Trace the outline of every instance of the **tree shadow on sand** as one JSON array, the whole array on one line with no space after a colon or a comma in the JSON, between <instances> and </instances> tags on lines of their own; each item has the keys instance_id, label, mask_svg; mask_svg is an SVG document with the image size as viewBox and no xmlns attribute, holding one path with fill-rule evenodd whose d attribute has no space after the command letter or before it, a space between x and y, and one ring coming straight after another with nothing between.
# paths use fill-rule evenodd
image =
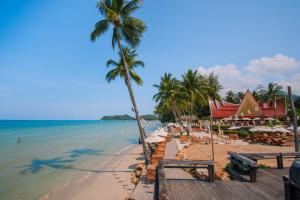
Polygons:
<instances>
[{"instance_id":1,"label":"tree shadow on sand","mask_svg":"<svg viewBox=\"0 0 300 200\"><path fill-rule=\"evenodd\" d=\"M69 153L71 158L76 158L80 157L84 155L104 155L100 153L104 151L101 149L99 150L95 149L91 149L85 148L87 149L75 149L71 151L67 152Z\"/></svg>"},{"instance_id":2,"label":"tree shadow on sand","mask_svg":"<svg viewBox=\"0 0 300 200\"><path fill-rule=\"evenodd\" d=\"M62 157L57 157L57 158L41 160L42 159L33 159L29 165L25 165L17 168L25 168L19 172L21 175L26 174L30 172L33 174L35 174L37 173L45 167L49 167L55 169L68 169L72 168L72 166L67 164L72 162L76 160L74 159L62 159Z\"/></svg>"}]
</instances>

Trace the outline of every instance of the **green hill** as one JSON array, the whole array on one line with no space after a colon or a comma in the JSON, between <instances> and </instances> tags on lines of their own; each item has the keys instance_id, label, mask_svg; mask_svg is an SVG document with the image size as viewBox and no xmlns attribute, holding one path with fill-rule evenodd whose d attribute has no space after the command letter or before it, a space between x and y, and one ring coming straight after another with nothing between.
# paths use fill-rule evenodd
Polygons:
<instances>
[{"instance_id":1,"label":"green hill","mask_svg":"<svg viewBox=\"0 0 300 200\"><path fill-rule=\"evenodd\" d=\"M126 114L122 115L118 115L104 116L100 119L102 120L135 120L135 118L130 116Z\"/></svg>"}]
</instances>

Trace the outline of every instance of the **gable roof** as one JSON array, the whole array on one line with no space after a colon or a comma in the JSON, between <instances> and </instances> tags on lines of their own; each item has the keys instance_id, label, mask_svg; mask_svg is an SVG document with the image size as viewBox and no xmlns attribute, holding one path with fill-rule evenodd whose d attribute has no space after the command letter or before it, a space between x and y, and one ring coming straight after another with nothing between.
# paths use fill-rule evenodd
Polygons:
<instances>
[{"instance_id":1,"label":"gable roof","mask_svg":"<svg viewBox=\"0 0 300 200\"><path fill-rule=\"evenodd\" d=\"M247 90L241 103L236 113L236 115L241 116L247 115L248 116L252 116L250 115L257 116L262 116L263 114L262 110L261 109L253 96L249 90Z\"/></svg>"}]
</instances>

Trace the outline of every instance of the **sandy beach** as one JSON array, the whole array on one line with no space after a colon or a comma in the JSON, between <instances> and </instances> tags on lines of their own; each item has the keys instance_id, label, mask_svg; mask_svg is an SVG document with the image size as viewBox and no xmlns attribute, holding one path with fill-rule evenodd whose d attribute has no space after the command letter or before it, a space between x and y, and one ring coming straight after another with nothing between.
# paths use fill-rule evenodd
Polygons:
<instances>
[{"instance_id":1,"label":"sandy beach","mask_svg":"<svg viewBox=\"0 0 300 200\"><path fill-rule=\"evenodd\" d=\"M107 160L95 169L93 170L87 170L81 176L76 178L70 182L66 183L62 186L42 197L41 200L63 200L67 199L78 200L91 200L108 199L115 200L124 199L129 196L135 185L130 182L131 178L131 174L134 169L134 166L139 163L143 163L142 149L141 145L131 145L123 151L110 156Z\"/></svg>"},{"instance_id":2,"label":"sandy beach","mask_svg":"<svg viewBox=\"0 0 300 200\"><path fill-rule=\"evenodd\" d=\"M257 144L241 145L225 144L227 145L221 144L214 144L215 155L215 159L216 175L224 180L228 180L228 174L224 170L226 166L229 162L227 152L230 151L243 153L260 152L290 152L294 151L294 147L290 147L272 146ZM208 160L212 159L211 149L211 145L205 145L198 143L196 143L191 145L185 150L186 158L190 160ZM264 160L259 162L259 164L263 164L272 167L276 167L276 160ZM289 166L292 162L287 159L284 159L285 166Z\"/></svg>"}]
</instances>

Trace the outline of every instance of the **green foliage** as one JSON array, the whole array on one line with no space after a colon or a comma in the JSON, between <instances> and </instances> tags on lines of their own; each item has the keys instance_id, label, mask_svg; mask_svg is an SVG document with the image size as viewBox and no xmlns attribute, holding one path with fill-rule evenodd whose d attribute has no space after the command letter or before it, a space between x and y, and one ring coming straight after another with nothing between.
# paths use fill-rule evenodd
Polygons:
<instances>
[{"instance_id":1,"label":"green foliage","mask_svg":"<svg viewBox=\"0 0 300 200\"><path fill-rule=\"evenodd\" d=\"M227 164L225 167L224 171L230 174L230 171L231 165L232 164L228 163Z\"/></svg>"},{"instance_id":2,"label":"green foliage","mask_svg":"<svg viewBox=\"0 0 300 200\"><path fill-rule=\"evenodd\" d=\"M237 94L230 90L230 91L227 92L224 99L226 102L233 103L237 104L240 103L240 100Z\"/></svg>"},{"instance_id":3,"label":"green foliage","mask_svg":"<svg viewBox=\"0 0 300 200\"><path fill-rule=\"evenodd\" d=\"M244 138L248 137L250 133L247 131L243 130L239 130L238 134L240 138Z\"/></svg>"},{"instance_id":4,"label":"green foliage","mask_svg":"<svg viewBox=\"0 0 300 200\"><path fill-rule=\"evenodd\" d=\"M296 100L294 101L294 105L296 109L298 109L299 112L300 110L300 97L296 98Z\"/></svg>"},{"instance_id":5,"label":"green foliage","mask_svg":"<svg viewBox=\"0 0 300 200\"><path fill-rule=\"evenodd\" d=\"M143 34L147 28L143 21L142 21L137 18L131 16L131 14L137 10L140 6L141 2L140 0L133 0L129 1L119 0L100 0L97 7L103 17L103 19L97 22L94 29L91 33L90 37L93 42L99 37L106 33L109 29L110 26L113 27L112 33L113 33L112 39L112 43L113 49L117 43L122 40L127 42L131 47L137 47L140 42L141 38Z\"/></svg>"},{"instance_id":6,"label":"green foliage","mask_svg":"<svg viewBox=\"0 0 300 200\"><path fill-rule=\"evenodd\" d=\"M222 132L226 135L233 134L237 134L240 132L237 130L225 130Z\"/></svg>"},{"instance_id":7,"label":"green foliage","mask_svg":"<svg viewBox=\"0 0 300 200\"><path fill-rule=\"evenodd\" d=\"M229 128L230 127L232 126L228 125L221 125L220 128L221 130L225 130ZM214 131L218 131L218 125L213 125L212 128Z\"/></svg>"},{"instance_id":8,"label":"green foliage","mask_svg":"<svg viewBox=\"0 0 300 200\"><path fill-rule=\"evenodd\" d=\"M136 51L128 48L123 48L123 52L128 68L129 74L131 79L139 85L140 85L144 84L141 78L134 70L135 68L140 67L144 67L144 63L140 60L136 60L137 55ZM106 79L109 83L110 82L118 77L119 77L126 80L126 71L125 66L122 55L122 52L119 51L119 60L118 62L111 59L108 60L106 65L108 66L106 67L113 67L106 75Z\"/></svg>"},{"instance_id":9,"label":"green foliage","mask_svg":"<svg viewBox=\"0 0 300 200\"><path fill-rule=\"evenodd\" d=\"M101 120L135 120L135 118L130 116L126 114L122 115L119 115L105 116L102 117Z\"/></svg>"},{"instance_id":10,"label":"green foliage","mask_svg":"<svg viewBox=\"0 0 300 200\"><path fill-rule=\"evenodd\" d=\"M209 97L213 99L219 98L218 92L222 87L218 81L218 77L212 73L207 76L200 75L197 71L189 70L182 76L182 80L178 80L170 74L165 73L161 78L160 84L156 84L153 86L159 90L152 98L158 103L155 108L155 112L161 120L172 120L170 119L179 120L180 115L192 115L196 114L200 118L211 115L208 104L208 99Z\"/></svg>"},{"instance_id":11,"label":"green foliage","mask_svg":"<svg viewBox=\"0 0 300 200\"><path fill-rule=\"evenodd\" d=\"M263 169L269 169L271 167L263 164L259 164L258 167L258 168Z\"/></svg>"}]
</instances>

